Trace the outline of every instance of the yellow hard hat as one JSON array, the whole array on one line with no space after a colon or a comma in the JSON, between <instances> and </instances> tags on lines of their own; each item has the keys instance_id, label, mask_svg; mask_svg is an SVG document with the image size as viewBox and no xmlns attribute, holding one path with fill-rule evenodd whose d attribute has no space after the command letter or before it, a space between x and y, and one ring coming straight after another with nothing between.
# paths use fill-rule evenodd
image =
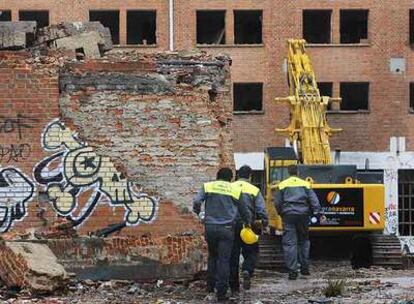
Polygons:
<instances>
[{"instance_id":1,"label":"yellow hard hat","mask_svg":"<svg viewBox=\"0 0 414 304\"><path fill-rule=\"evenodd\" d=\"M245 227L241 230L240 235L240 236L243 242L246 244L250 245L255 243L258 242L259 236L255 234L251 228L249 227Z\"/></svg>"}]
</instances>

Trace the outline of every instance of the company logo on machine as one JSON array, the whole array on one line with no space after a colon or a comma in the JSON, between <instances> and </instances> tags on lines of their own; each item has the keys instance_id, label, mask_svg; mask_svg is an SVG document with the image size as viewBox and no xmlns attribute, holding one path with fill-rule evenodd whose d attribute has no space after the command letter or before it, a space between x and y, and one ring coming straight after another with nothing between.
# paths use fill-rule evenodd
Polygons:
<instances>
[{"instance_id":1,"label":"company logo on machine","mask_svg":"<svg viewBox=\"0 0 414 304\"><path fill-rule=\"evenodd\" d=\"M372 224L379 224L381 220L381 217L379 212L370 212L369 215L369 222Z\"/></svg>"},{"instance_id":2,"label":"company logo on machine","mask_svg":"<svg viewBox=\"0 0 414 304\"><path fill-rule=\"evenodd\" d=\"M340 196L337 192L333 191L332 191L328 193L326 197L327 202L331 205L337 205L340 201Z\"/></svg>"}]
</instances>

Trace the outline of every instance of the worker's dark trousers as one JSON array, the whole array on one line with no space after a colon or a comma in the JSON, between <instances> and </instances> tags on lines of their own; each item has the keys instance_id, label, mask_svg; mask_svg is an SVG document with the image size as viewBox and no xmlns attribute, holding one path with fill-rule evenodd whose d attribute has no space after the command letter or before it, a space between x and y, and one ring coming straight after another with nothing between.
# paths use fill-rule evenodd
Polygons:
<instances>
[{"instance_id":1,"label":"worker's dark trousers","mask_svg":"<svg viewBox=\"0 0 414 304\"><path fill-rule=\"evenodd\" d=\"M290 272L296 272L298 269L298 259L301 266L301 270L309 270L309 252L310 248L309 233L309 215L283 215L282 219L283 221L284 229L282 241L285 260L286 266Z\"/></svg>"},{"instance_id":2,"label":"worker's dark trousers","mask_svg":"<svg viewBox=\"0 0 414 304\"><path fill-rule=\"evenodd\" d=\"M208 268L207 270L208 274L207 281L208 287L211 291L215 287L217 290L217 296L223 296L226 294L229 284L229 277L230 259L234 236L234 225L221 225L205 224L205 235L208 248Z\"/></svg>"},{"instance_id":3,"label":"worker's dark trousers","mask_svg":"<svg viewBox=\"0 0 414 304\"><path fill-rule=\"evenodd\" d=\"M240 237L240 232L244 225L240 222L241 223L236 223L235 230L235 234L231 256L230 265L230 277L229 281L230 287L232 291L239 291L240 287L239 274L239 270L240 252L243 256L244 260L242 266L242 271L247 270L251 276L253 275L259 251L259 247L258 243L252 245L248 245L243 242ZM261 234L260 233L254 230L256 233Z\"/></svg>"},{"instance_id":4,"label":"worker's dark trousers","mask_svg":"<svg viewBox=\"0 0 414 304\"><path fill-rule=\"evenodd\" d=\"M253 276L258 256L259 250L259 244L257 243L250 245L242 243L242 255L244 259L244 261L242 265L242 271L248 271L251 277L252 276Z\"/></svg>"},{"instance_id":5,"label":"worker's dark trousers","mask_svg":"<svg viewBox=\"0 0 414 304\"><path fill-rule=\"evenodd\" d=\"M230 280L229 278L230 287L232 291L239 291L240 287L239 276L239 266L240 256L242 244L244 244L241 240L240 236L240 232L243 227L243 225L241 222L237 222L235 226L234 240L231 254L230 265Z\"/></svg>"}]
</instances>

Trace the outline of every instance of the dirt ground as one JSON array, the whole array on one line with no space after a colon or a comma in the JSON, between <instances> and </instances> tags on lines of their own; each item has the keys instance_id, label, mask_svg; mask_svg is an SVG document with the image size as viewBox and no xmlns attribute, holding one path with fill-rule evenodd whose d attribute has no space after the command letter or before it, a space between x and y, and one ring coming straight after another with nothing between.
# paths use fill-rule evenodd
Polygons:
<instances>
[{"instance_id":1,"label":"dirt ground","mask_svg":"<svg viewBox=\"0 0 414 304\"><path fill-rule=\"evenodd\" d=\"M287 281L286 274L270 271L258 271L252 283L252 288L248 291L241 291L238 297L231 298L230 303L252 303L257 304L280 303L293 303L297 304L308 303L357 304L361 303L374 304L384 303L401 304L414 304L414 269L404 270L397 270L377 268L354 270L345 261L325 262L313 262L312 273L310 277L300 277L295 281ZM0 303L46 303L50 304L79 303L112 303L116 304L137 303L166 304L191 303L215 303L214 295L206 295L204 281L197 281L182 283L164 281L142 284L125 281L110 281L106 282L80 281L73 279L62 294L44 297L34 297L24 290L19 292L8 289L4 286L0 291ZM339 280L345 280L345 287L343 295L339 297L326 298L323 293L329 281L335 282Z\"/></svg>"}]
</instances>

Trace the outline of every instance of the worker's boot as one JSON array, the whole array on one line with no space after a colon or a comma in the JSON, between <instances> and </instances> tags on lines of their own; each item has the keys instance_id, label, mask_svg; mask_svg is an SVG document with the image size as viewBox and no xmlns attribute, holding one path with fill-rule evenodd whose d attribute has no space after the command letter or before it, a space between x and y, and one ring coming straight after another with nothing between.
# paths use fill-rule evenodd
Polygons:
<instances>
[{"instance_id":1,"label":"worker's boot","mask_svg":"<svg viewBox=\"0 0 414 304\"><path fill-rule=\"evenodd\" d=\"M226 294L217 294L217 302L225 302L231 298Z\"/></svg>"},{"instance_id":2,"label":"worker's boot","mask_svg":"<svg viewBox=\"0 0 414 304\"><path fill-rule=\"evenodd\" d=\"M309 269L301 269L301 275L306 276L310 276L310 272Z\"/></svg>"},{"instance_id":3,"label":"worker's boot","mask_svg":"<svg viewBox=\"0 0 414 304\"><path fill-rule=\"evenodd\" d=\"M243 283L243 289L245 290L249 290L251 286L250 273L246 270L245 269L242 273Z\"/></svg>"},{"instance_id":4,"label":"worker's boot","mask_svg":"<svg viewBox=\"0 0 414 304\"><path fill-rule=\"evenodd\" d=\"M291 280L296 280L298 276L297 272L289 272L288 279Z\"/></svg>"}]
</instances>

